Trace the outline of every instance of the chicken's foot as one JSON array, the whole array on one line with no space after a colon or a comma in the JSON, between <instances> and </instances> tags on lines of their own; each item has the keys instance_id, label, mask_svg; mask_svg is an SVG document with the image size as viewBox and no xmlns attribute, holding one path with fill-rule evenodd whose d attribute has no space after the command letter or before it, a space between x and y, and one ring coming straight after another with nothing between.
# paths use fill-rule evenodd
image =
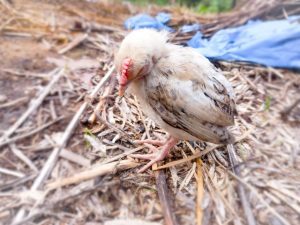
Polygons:
<instances>
[{"instance_id":1,"label":"chicken's foot","mask_svg":"<svg viewBox=\"0 0 300 225\"><path fill-rule=\"evenodd\" d=\"M178 141L179 140L173 137L169 137L167 140L162 143L163 142L159 141L151 140L146 140L142 142L149 148L152 153L148 154L136 154L130 155L134 158L149 160L151 160L145 166L141 168L138 172L143 172L155 163L164 159L168 154L170 149L176 145ZM153 145L149 145L149 142L150 141L150 143L157 145L160 145L160 147L154 147Z\"/></svg>"}]
</instances>

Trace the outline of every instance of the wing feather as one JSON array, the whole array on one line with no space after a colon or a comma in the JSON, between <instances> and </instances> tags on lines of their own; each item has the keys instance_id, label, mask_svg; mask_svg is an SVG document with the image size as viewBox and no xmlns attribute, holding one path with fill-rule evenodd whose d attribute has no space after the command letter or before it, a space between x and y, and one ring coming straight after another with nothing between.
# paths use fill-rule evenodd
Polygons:
<instances>
[{"instance_id":1,"label":"wing feather","mask_svg":"<svg viewBox=\"0 0 300 225\"><path fill-rule=\"evenodd\" d=\"M233 91L230 84L222 74L205 58L199 54L189 50L186 52L182 47L177 49L179 53L168 56L160 60L156 67L148 77L152 79L146 79L146 94L150 105L160 116L166 123L175 128L183 130L195 137L200 139L217 143L226 141L230 136L225 127L234 124L234 117L235 107ZM170 68L164 65L174 65L174 69ZM187 59L193 59L193 62L187 61ZM186 55L191 54L187 57L181 57Z\"/></svg>"}]
</instances>

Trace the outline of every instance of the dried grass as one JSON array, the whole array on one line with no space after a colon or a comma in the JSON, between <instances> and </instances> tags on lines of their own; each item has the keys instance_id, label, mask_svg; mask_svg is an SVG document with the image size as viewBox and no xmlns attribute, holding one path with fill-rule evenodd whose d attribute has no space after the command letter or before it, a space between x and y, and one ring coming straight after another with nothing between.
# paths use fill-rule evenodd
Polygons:
<instances>
[{"instance_id":1,"label":"dried grass","mask_svg":"<svg viewBox=\"0 0 300 225\"><path fill-rule=\"evenodd\" d=\"M136 100L133 96L118 98L114 78L110 77L107 84L98 91L99 101L88 98L88 92L99 83L112 65L113 53L125 32L121 30L120 21L129 14L130 10L127 5L121 5L112 12L109 3L91 3L86 5L82 3L64 3L59 6L45 2L25 1L29 4L21 4L17 1L11 6L7 1L1 0L0 11L6 10L7 14L0 14L0 26L1 38L24 38L32 41L33 46L40 44L52 52L51 59L54 67L64 67L65 72L46 96L36 91L36 95L41 101L34 111L28 103L29 114L24 108L22 123L12 126L8 135L3 136L0 160L0 199L0 221L4 224L10 224L17 213L21 208L24 214L13 224L55 224L59 222L69 224L116 224L137 223L161 224L164 219L163 209L156 192L169 191L168 200L174 203L173 209L179 224L197 224L217 224L247 224L237 192L237 185L243 185L257 224L297 224L300 211L300 200L297 195L300 188L299 136L300 132L298 125L300 112L298 101L300 83L299 74L289 71L220 61L219 65L233 85L236 94L238 115L232 131L238 141L234 145L237 156L237 164L240 171L239 177L231 172L228 153L225 147L200 142L196 143L180 142L171 153L173 155L155 169L165 169L167 185L161 189L155 183L154 171L149 170L142 174L137 174L138 167L145 162L132 161L130 154L139 151L146 151L145 146L135 145L135 140L165 136L165 132L147 118L143 117ZM32 183L45 165L51 150L57 148L57 140L65 130L70 119L83 103L87 103L87 108L81 118L81 122L49 172L49 179L40 183L39 188L31 189ZM15 68L1 68L1 73L15 77L16 81L21 82L26 79L32 81L32 88L36 90L43 89L54 77L45 72L21 71ZM12 107L16 103L10 99L5 109Z\"/></svg>"}]
</instances>

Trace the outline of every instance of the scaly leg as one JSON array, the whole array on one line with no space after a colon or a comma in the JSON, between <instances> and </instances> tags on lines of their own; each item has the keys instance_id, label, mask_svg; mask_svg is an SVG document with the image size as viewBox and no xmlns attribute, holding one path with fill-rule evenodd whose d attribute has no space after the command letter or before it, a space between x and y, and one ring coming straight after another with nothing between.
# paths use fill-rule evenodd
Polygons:
<instances>
[{"instance_id":1,"label":"scaly leg","mask_svg":"<svg viewBox=\"0 0 300 225\"><path fill-rule=\"evenodd\" d=\"M164 138L158 137L159 140L154 140L150 139L140 140L134 141L134 143L139 144L144 144L148 147L150 145L163 146L166 142L166 141L170 139L171 136L168 134L166 139Z\"/></svg>"},{"instance_id":2,"label":"scaly leg","mask_svg":"<svg viewBox=\"0 0 300 225\"><path fill-rule=\"evenodd\" d=\"M144 154L146 155L140 154L136 154L130 155L134 158L150 160L150 162L148 163L137 172L143 172L155 163L164 159L168 154L170 149L176 145L178 141L179 140L175 138L170 136L164 143L159 143L162 145L158 148L150 145L149 147L147 144L147 148L148 146L152 152L151 154ZM149 143L148 141L155 143L150 140L149 139L146 143L148 144ZM159 142L155 142L156 144ZM161 149L161 150L158 149L162 148Z\"/></svg>"}]
</instances>

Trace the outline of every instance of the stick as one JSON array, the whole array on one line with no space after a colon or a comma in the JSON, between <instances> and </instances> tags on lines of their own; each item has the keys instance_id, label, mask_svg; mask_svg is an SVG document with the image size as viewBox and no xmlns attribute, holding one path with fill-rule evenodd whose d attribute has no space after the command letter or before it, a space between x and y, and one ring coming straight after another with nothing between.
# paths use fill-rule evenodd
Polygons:
<instances>
[{"instance_id":1,"label":"stick","mask_svg":"<svg viewBox=\"0 0 300 225\"><path fill-rule=\"evenodd\" d=\"M225 171L239 182L243 185L249 190L256 195L256 196L260 201L264 205L266 206L267 210L275 216L285 225L290 225L290 223L282 216L273 208L269 205L269 204L255 188L251 185L246 182L234 173L228 170L220 163L217 164L225 170L223 171Z\"/></svg>"},{"instance_id":2,"label":"stick","mask_svg":"<svg viewBox=\"0 0 300 225\"><path fill-rule=\"evenodd\" d=\"M1 143L0 142L0 147L4 146L13 142L15 142L27 137L28 137L46 128L54 124L64 118L63 116L61 117L60 117L53 121L51 121L33 130L29 132L12 138L5 141Z\"/></svg>"},{"instance_id":3,"label":"stick","mask_svg":"<svg viewBox=\"0 0 300 225\"><path fill-rule=\"evenodd\" d=\"M120 154L106 160L102 162L104 164L109 163L114 161L119 160L119 159L132 154L132 153L136 153L135 152L143 149L145 147L142 146L132 149Z\"/></svg>"},{"instance_id":4,"label":"stick","mask_svg":"<svg viewBox=\"0 0 300 225\"><path fill-rule=\"evenodd\" d=\"M158 170L162 169L167 168L181 164L182 164L195 159L199 157L201 157L207 154L212 151L218 147L220 147L223 145L217 145L210 147L210 148L200 152L196 152L196 153L190 156L189 157L174 161L171 162L161 166L159 166L152 170ZM240 137L235 139L234 143L240 142L246 138L252 133L253 129L251 129L247 131Z\"/></svg>"},{"instance_id":5,"label":"stick","mask_svg":"<svg viewBox=\"0 0 300 225\"><path fill-rule=\"evenodd\" d=\"M1 173L17 177L21 178L25 177L25 174L20 172L4 168L1 168L0 166L0 173Z\"/></svg>"},{"instance_id":6,"label":"stick","mask_svg":"<svg viewBox=\"0 0 300 225\"><path fill-rule=\"evenodd\" d=\"M0 71L2 71L6 73L10 73L11 75L20 76L30 77L39 78L46 80L50 80L49 79L50 76L45 74L38 73L34 73L26 71L27 72L23 71L18 71L13 69L7 68L3 68L5 69L0 69Z\"/></svg>"},{"instance_id":7,"label":"stick","mask_svg":"<svg viewBox=\"0 0 300 225\"><path fill-rule=\"evenodd\" d=\"M86 32L85 34L75 37L69 44L57 52L60 54L63 54L77 46L82 42L88 37L88 35Z\"/></svg>"},{"instance_id":8,"label":"stick","mask_svg":"<svg viewBox=\"0 0 300 225\"><path fill-rule=\"evenodd\" d=\"M196 152L196 153L186 158L181 159L179 160L173 161L162 166L159 166L155 169L153 170L158 170L171 167L174 166L188 162L195 159L203 156L207 154L215 149L220 146L222 145L217 145L215 146L214 146L210 148L200 152Z\"/></svg>"},{"instance_id":9,"label":"stick","mask_svg":"<svg viewBox=\"0 0 300 225\"><path fill-rule=\"evenodd\" d=\"M58 143L58 147L55 148L51 154L38 177L35 181L31 189L35 190L39 188L39 187L42 183L48 176L50 172L53 168L58 157L61 149L64 148L69 138L73 132L74 128L75 129L80 117L86 108L88 104L87 102L84 102L80 108L74 116L68 125L61 139L61 143ZM108 79L112 73L114 69L114 67L112 67L101 81L94 89L90 96L91 100L95 97L97 93L104 84Z\"/></svg>"},{"instance_id":10,"label":"stick","mask_svg":"<svg viewBox=\"0 0 300 225\"><path fill-rule=\"evenodd\" d=\"M113 181L99 183L96 185L91 186L83 188L79 188L75 191L77 192L72 191L69 193L64 194L64 195L53 200L49 202L46 206L42 206L38 209L37 209L19 222L10 224L11 225L15 225L32 224L32 221L31 223L29 222L33 220L38 216L45 216L45 211L48 212L49 210L51 211L57 207L57 205L63 204L63 202L67 201L71 199L73 199L71 200L77 199L84 194L87 194L92 192L94 193L98 190L102 191L104 187L111 187L115 186L121 182L118 180L111 180ZM60 220L62 220L62 217L59 217ZM53 217L53 214L49 214L49 216L52 215Z\"/></svg>"},{"instance_id":11,"label":"stick","mask_svg":"<svg viewBox=\"0 0 300 225\"><path fill-rule=\"evenodd\" d=\"M1 2L8 10L13 11L13 9L9 2L6 0L1 0Z\"/></svg>"},{"instance_id":12,"label":"stick","mask_svg":"<svg viewBox=\"0 0 300 225\"><path fill-rule=\"evenodd\" d=\"M239 181L238 183L238 193L240 197L241 202L244 210L245 216L247 220L248 225L255 225L256 223L255 219L254 218L253 213L251 209L250 204L246 195L245 191L244 186L243 187ZM233 172L234 174L235 172L236 176L240 176L240 167L238 166L237 157L234 150L233 144L229 144L227 145L227 149L229 156L229 157Z\"/></svg>"},{"instance_id":13,"label":"stick","mask_svg":"<svg viewBox=\"0 0 300 225\"><path fill-rule=\"evenodd\" d=\"M165 222L166 225L177 225L178 223L175 215L173 210L172 209L170 194L170 190L169 190L166 182L166 178L165 174L163 170L158 170L160 171L155 171L156 184L158 193L158 196L161 204Z\"/></svg>"},{"instance_id":14,"label":"stick","mask_svg":"<svg viewBox=\"0 0 300 225\"><path fill-rule=\"evenodd\" d=\"M293 109L300 103L300 98L296 99L293 103L294 104L292 104L288 107L282 111L280 112L281 116L284 120L287 120L288 116Z\"/></svg>"},{"instance_id":15,"label":"stick","mask_svg":"<svg viewBox=\"0 0 300 225\"><path fill-rule=\"evenodd\" d=\"M27 97L22 97L17 99L16 99L6 103L0 105L0 109L8 108L9 107L20 104L25 103L30 99Z\"/></svg>"},{"instance_id":16,"label":"stick","mask_svg":"<svg viewBox=\"0 0 300 225\"><path fill-rule=\"evenodd\" d=\"M66 149L62 149L60 153L60 157L64 158L65 159L75 163L84 167L89 167L90 165L90 160L80 155L70 151Z\"/></svg>"},{"instance_id":17,"label":"stick","mask_svg":"<svg viewBox=\"0 0 300 225\"><path fill-rule=\"evenodd\" d=\"M98 120L99 121L103 124L110 128L111 129L115 131L119 134L130 143L133 145L135 145L134 141L132 141L131 137L125 132L114 125L110 123L101 117L100 113L96 111L94 111L95 114Z\"/></svg>"},{"instance_id":18,"label":"stick","mask_svg":"<svg viewBox=\"0 0 300 225\"><path fill-rule=\"evenodd\" d=\"M293 202L288 199L276 189L271 189L271 193L283 202L289 207L295 211L299 216L300 214L300 208L297 204L293 204Z\"/></svg>"},{"instance_id":19,"label":"stick","mask_svg":"<svg viewBox=\"0 0 300 225\"><path fill-rule=\"evenodd\" d=\"M74 30L89 30L97 32L118 32L123 33L123 30L119 29L121 28L116 28L114 27L101 24L94 22L85 22L85 23L80 21L76 21L74 25Z\"/></svg>"},{"instance_id":20,"label":"stick","mask_svg":"<svg viewBox=\"0 0 300 225\"><path fill-rule=\"evenodd\" d=\"M115 77L110 80L110 84L106 87L104 91L103 96L101 96L99 102L95 108L93 113L91 115L88 120L89 123L92 124L94 123L97 117L96 114L99 113L105 104L107 100L107 98L113 91L116 83L116 79Z\"/></svg>"},{"instance_id":21,"label":"stick","mask_svg":"<svg viewBox=\"0 0 300 225\"><path fill-rule=\"evenodd\" d=\"M64 69L59 69L61 70L56 69L50 74L52 75L56 74L50 82L44 89L37 99L33 100L29 106L29 107L25 113L8 129L0 139L0 143L1 143L11 136L25 121L31 113L35 111L41 104L45 98L51 90L56 83L64 73Z\"/></svg>"},{"instance_id":22,"label":"stick","mask_svg":"<svg viewBox=\"0 0 300 225\"><path fill-rule=\"evenodd\" d=\"M51 190L60 187L85 181L93 178L107 174L114 173L114 172L134 168L140 165L140 164L130 160L122 160L122 161L110 163L108 164L95 165L95 166L89 169L79 173L70 177L59 179L55 181L48 184L47 187Z\"/></svg>"},{"instance_id":23,"label":"stick","mask_svg":"<svg viewBox=\"0 0 300 225\"><path fill-rule=\"evenodd\" d=\"M82 104L80 108L73 117L69 124L68 125L57 147L53 149L53 150L37 178L36 179L31 187L31 190L35 190L39 189L43 182L43 181L47 179L50 173L54 167L59 156L61 149L65 147L69 138L73 132L76 127L81 116L87 107L88 106L88 102L87 101ZM90 94L90 98L93 99L96 95L100 89L105 83L114 71L114 67L113 65L103 78L94 89L92 93ZM13 223L15 223L19 222L23 218L25 214L25 210L21 208L19 212L16 215L13 221Z\"/></svg>"},{"instance_id":24,"label":"stick","mask_svg":"<svg viewBox=\"0 0 300 225\"><path fill-rule=\"evenodd\" d=\"M140 108L140 106L136 97L137 96L134 96L134 100L136 104L136 106L138 110L139 115L144 126L146 134L148 139L150 139L150 134L149 129L146 125L144 117L142 112Z\"/></svg>"},{"instance_id":25,"label":"stick","mask_svg":"<svg viewBox=\"0 0 300 225\"><path fill-rule=\"evenodd\" d=\"M37 174L26 174L26 176L17 179L9 182L8 183L0 184L0 191L4 192L9 190L10 189L11 189L20 185L25 185L25 183L33 179L36 175Z\"/></svg>"},{"instance_id":26,"label":"stick","mask_svg":"<svg viewBox=\"0 0 300 225\"><path fill-rule=\"evenodd\" d=\"M196 211L197 221L197 225L202 225L203 217L203 213L202 204L204 193L203 181L202 166L202 161L201 159L197 159L197 175L196 173L197 179L197 194Z\"/></svg>"},{"instance_id":27,"label":"stick","mask_svg":"<svg viewBox=\"0 0 300 225\"><path fill-rule=\"evenodd\" d=\"M15 144L11 144L10 147L11 151L30 168L36 173L38 173L38 169L37 168L34 164L22 151L17 148Z\"/></svg>"}]
</instances>

